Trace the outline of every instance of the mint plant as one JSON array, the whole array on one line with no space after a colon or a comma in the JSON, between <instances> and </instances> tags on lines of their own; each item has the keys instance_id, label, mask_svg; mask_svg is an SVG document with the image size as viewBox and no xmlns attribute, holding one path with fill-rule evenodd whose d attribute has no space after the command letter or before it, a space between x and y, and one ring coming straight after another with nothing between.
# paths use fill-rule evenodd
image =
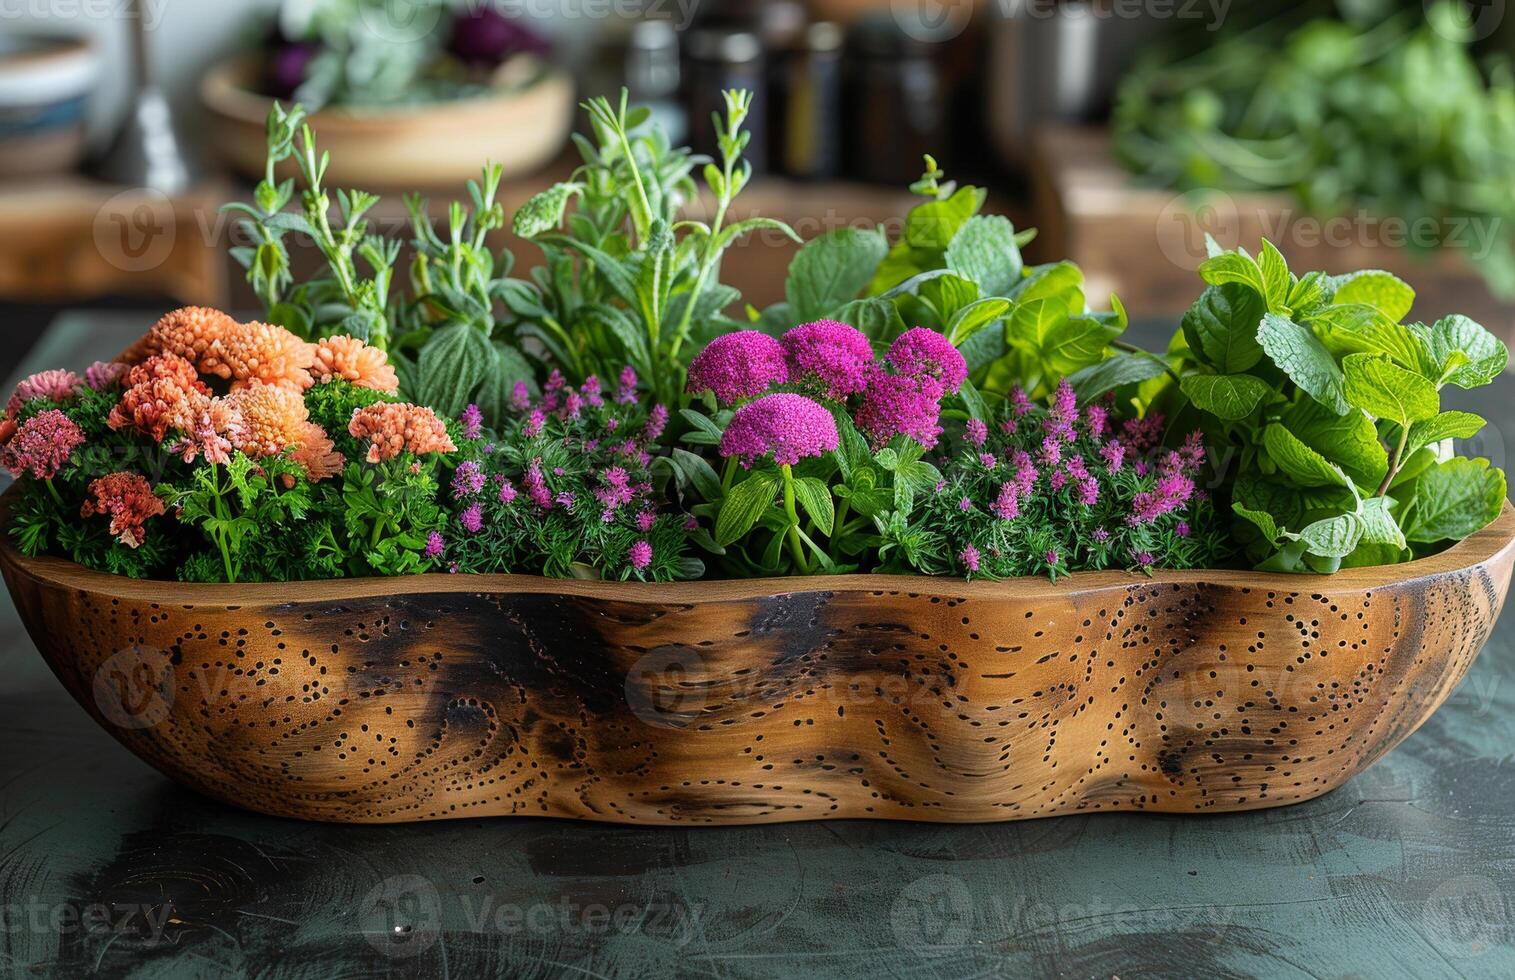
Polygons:
<instances>
[{"instance_id":1,"label":"mint plant","mask_svg":"<svg viewBox=\"0 0 1515 980\"><path fill-rule=\"evenodd\" d=\"M1505 476L1486 461L1452 456L1451 440L1477 435L1485 420L1471 413L1441 410L1440 391L1448 385L1467 389L1491 383L1504 369L1509 353L1499 340L1467 317L1449 316L1430 325L1402 322L1415 300L1412 288L1386 272L1368 271L1333 277L1317 272L1294 276L1277 248L1265 241L1256 259L1243 250L1224 252L1211 240L1210 257L1198 270L1208 287L1185 316L1173 347L1180 380L1160 402L1174 409L1191 408L1215 444L1232 450L1231 500L1249 556L1264 569L1332 571L1339 567L1400 562L1472 533L1497 516L1507 494Z\"/></svg>"}]
</instances>

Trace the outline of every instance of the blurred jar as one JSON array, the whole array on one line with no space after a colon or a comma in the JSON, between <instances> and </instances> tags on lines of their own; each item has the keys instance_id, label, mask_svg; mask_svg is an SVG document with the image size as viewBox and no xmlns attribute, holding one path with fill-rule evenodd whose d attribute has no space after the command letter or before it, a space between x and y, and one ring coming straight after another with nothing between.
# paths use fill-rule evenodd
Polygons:
<instances>
[{"instance_id":1,"label":"blurred jar","mask_svg":"<svg viewBox=\"0 0 1515 980\"><path fill-rule=\"evenodd\" d=\"M845 34L841 27L828 21L808 25L788 48L776 53L774 77L770 92L777 118L774 127L776 161L785 175L806 179L823 179L838 177L844 170L843 149L844 127L842 113L844 83L843 64Z\"/></svg>"},{"instance_id":2,"label":"blurred jar","mask_svg":"<svg viewBox=\"0 0 1515 980\"><path fill-rule=\"evenodd\" d=\"M687 33L683 63L683 88L688 111L689 143L696 151L720 159L713 116L725 114L723 92L728 89L745 89L754 92L753 108L743 125L752 136L743 157L751 163L753 174L766 172L769 160L767 75L762 44L757 33L738 23L715 22L691 28Z\"/></svg>"},{"instance_id":3,"label":"blurred jar","mask_svg":"<svg viewBox=\"0 0 1515 980\"><path fill-rule=\"evenodd\" d=\"M688 132L688 122L684 107L679 98L681 72L678 33L668 21L650 20L638 23L633 29L628 40L626 55L625 81L631 103L649 107L654 124L661 126L673 145L683 144Z\"/></svg>"},{"instance_id":4,"label":"blurred jar","mask_svg":"<svg viewBox=\"0 0 1515 980\"><path fill-rule=\"evenodd\" d=\"M946 83L936 57L943 47L918 31L907 32L891 13L869 15L854 25L847 39L848 96L853 128L849 135L847 170L860 180L906 186L920 176L923 155L930 153L940 154L946 151L949 102Z\"/></svg>"}]
</instances>

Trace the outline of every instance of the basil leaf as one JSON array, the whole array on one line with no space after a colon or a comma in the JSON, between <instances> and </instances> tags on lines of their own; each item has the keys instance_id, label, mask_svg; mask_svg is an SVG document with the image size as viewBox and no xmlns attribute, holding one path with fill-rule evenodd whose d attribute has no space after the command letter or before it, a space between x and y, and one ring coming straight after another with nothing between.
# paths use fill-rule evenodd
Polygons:
<instances>
[{"instance_id":1,"label":"basil leaf","mask_svg":"<svg viewBox=\"0 0 1515 980\"><path fill-rule=\"evenodd\" d=\"M1254 290L1235 284L1208 287L1197 302L1184 314L1182 328L1190 348L1201 361L1213 367L1221 374L1236 374L1248 371L1263 358L1263 350L1257 339L1259 326L1266 311L1264 301Z\"/></svg>"}]
</instances>

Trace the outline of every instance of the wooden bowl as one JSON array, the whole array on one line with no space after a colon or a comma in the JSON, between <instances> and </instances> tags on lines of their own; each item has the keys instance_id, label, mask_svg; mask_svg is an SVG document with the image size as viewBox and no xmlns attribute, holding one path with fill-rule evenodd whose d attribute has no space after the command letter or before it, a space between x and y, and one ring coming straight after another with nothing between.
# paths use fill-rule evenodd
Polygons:
<instances>
[{"instance_id":1,"label":"wooden bowl","mask_svg":"<svg viewBox=\"0 0 1515 980\"><path fill-rule=\"evenodd\" d=\"M75 699L130 750L181 783L238 806L282 816L360 824L499 815L570 817L630 824L743 824L825 818L881 818L952 822L1010 820L1086 811L1224 812L1293 804L1339 787L1413 732L1449 695L1485 642L1503 604L1515 555L1515 510L1508 506L1494 524L1440 555L1407 564L1313 577L1246 572L1100 573L998 583L878 576L653 585L561 581L522 576L444 576L237 587L134 581L17 553L4 536L0 567L32 638Z\"/></svg>"},{"instance_id":2,"label":"wooden bowl","mask_svg":"<svg viewBox=\"0 0 1515 980\"><path fill-rule=\"evenodd\" d=\"M332 186L367 188L424 187L457 184L478 176L485 161L503 165L506 178L531 173L552 160L565 147L574 112L574 83L569 72L553 69L531 86L455 101L388 107L330 107L308 117L320 149L332 155L326 182ZM251 59L235 59L214 67L202 80L201 97L212 119L216 149L243 176L256 180L264 176L266 156L266 119L274 101L250 88L257 67ZM283 177L296 172L291 158L280 172Z\"/></svg>"}]
</instances>

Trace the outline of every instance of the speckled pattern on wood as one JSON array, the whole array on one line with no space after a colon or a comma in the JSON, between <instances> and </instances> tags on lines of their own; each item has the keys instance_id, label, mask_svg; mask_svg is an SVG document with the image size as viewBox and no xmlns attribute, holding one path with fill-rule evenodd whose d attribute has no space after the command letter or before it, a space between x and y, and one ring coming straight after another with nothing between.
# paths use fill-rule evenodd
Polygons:
<instances>
[{"instance_id":1,"label":"speckled pattern on wood","mask_svg":"<svg viewBox=\"0 0 1515 980\"><path fill-rule=\"evenodd\" d=\"M1506 594L1515 550L1515 511L1509 507L1493 525L1444 554L1407 565L1315 577L1233 572L1077 575L1059 582L964 583L956 580L874 576L658 585L561 582L518 576L439 577L284 585L214 586L130 581L0 547L0 566L31 636L74 697L126 747L173 778L221 800L275 815L340 822L389 822L491 815L545 815L641 824L732 824L849 817L984 822L1093 811L1219 812L1291 804L1340 786L1414 731L1449 694L1486 641Z\"/></svg>"}]
</instances>

